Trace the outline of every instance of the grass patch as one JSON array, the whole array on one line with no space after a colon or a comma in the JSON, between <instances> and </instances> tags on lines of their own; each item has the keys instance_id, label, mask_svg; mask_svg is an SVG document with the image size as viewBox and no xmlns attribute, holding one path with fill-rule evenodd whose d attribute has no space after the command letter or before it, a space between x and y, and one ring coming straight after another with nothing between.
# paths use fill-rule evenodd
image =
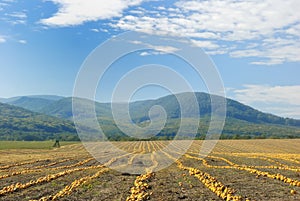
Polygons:
<instances>
[{"instance_id":1,"label":"grass patch","mask_svg":"<svg viewBox=\"0 0 300 201\"><path fill-rule=\"evenodd\" d=\"M7 149L52 149L55 142L53 141L0 141L0 150ZM62 146L79 143L78 141L61 141L60 144Z\"/></svg>"}]
</instances>

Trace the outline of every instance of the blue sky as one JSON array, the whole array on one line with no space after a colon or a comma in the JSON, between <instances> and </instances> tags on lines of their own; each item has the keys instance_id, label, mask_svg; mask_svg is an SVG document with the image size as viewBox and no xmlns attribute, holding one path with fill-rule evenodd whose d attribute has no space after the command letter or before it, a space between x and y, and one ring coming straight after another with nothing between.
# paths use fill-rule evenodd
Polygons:
<instances>
[{"instance_id":1,"label":"blue sky","mask_svg":"<svg viewBox=\"0 0 300 201\"><path fill-rule=\"evenodd\" d=\"M45 1L9 0L1 0L0 8L0 97L8 97L37 94L53 94L71 97L76 76L83 62L93 49L106 40L126 31L132 31L189 38L211 56L223 80L227 96L264 111L287 117L300 118L300 16L299 12L300 4L299 0L247 0L243 1L235 0L207 0L200 1L188 0L184 1L118 0L102 1L82 0L49 0ZM166 91L153 88L136 95L136 99L151 98L163 95ZM168 58L162 58L160 63L171 65L175 68L188 68L179 62L168 63ZM152 61L150 56L135 58L134 62L142 64ZM98 94L99 100L106 101L105 95ZM111 75L117 75L119 71L117 66ZM191 74L190 82L197 82ZM122 65L131 63L124 61ZM199 82L199 90L203 84Z\"/></svg>"}]
</instances>

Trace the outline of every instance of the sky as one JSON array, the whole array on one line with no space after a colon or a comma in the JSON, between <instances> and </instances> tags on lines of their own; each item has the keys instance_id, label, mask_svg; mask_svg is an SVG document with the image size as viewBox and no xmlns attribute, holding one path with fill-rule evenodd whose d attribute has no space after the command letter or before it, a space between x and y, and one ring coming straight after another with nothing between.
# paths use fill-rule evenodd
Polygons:
<instances>
[{"instance_id":1,"label":"sky","mask_svg":"<svg viewBox=\"0 0 300 201\"><path fill-rule=\"evenodd\" d=\"M197 47L201 48L210 56L221 76L227 96L265 112L271 113L282 116L300 119L300 10L300 0L203 0L199 1L191 0L164 1L156 0L112 0L108 1L80 0L0 0L0 97L5 98L17 96L47 94L66 96L72 96L75 80L81 66L89 54L102 43L127 31L133 31L148 34L187 38L194 42ZM167 55L158 55L141 52L115 62L106 81L108 85L105 90L112 90L113 81L120 77L120 73L131 69L123 67L133 63L143 65L159 60L160 64L169 66L180 71L192 84L196 90L205 90L205 86L188 70L188 65ZM154 98L167 94L167 90L156 87L150 87L136 93L133 99L143 99ZM107 97L108 92L99 90L96 97L101 101L108 101Z\"/></svg>"}]
</instances>

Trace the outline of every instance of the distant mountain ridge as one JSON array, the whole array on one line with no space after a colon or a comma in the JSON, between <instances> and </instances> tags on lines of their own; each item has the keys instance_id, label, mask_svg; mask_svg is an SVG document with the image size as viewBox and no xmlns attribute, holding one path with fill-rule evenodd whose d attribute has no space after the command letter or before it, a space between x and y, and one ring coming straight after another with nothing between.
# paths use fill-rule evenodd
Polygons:
<instances>
[{"instance_id":1,"label":"distant mountain ridge","mask_svg":"<svg viewBox=\"0 0 300 201\"><path fill-rule=\"evenodd\" d=\"M53 95L31 95L29 96L20 96L8 98L0 98L0 103L5 103L16 106L24 108L35 112L39 112L42 108L46 107L52 103L64 98L65 97Z\"/></svg>"},{"instance_id":2,"label":"distant mountain ridge","mask_svg":"<svg viewBox=\"0 0 300 201\"><path fill-rule=\"evenodd\" d=\"M73 118L72 105L72 97L68 97L54 102L38 111L41 113L57 117L70 120ZM95 104L95 108L97 113L100 113L104 115L102 116L110 116L110 104L108 103L102 103L91 101L92 100L82 99L76 98L78 103L79 105L80 103L80 107L79 109L84 112L86 107L91 104Z\"/></svg>"},{"instance_id":3,"label":"distant mountain ridge","mask_svg":"<svg viewBox=\"0 0 300 201\"><path fill-rule=\"evenodd\" d=\"M272 114L264 113L251 107L234 100L227 98L226 99L227 106L226 110L227 110L226 116L246 121L253 123L263 123L283 125L292 126L300 126L300 120L293 119L280 117ZM185 107L189 107L189 103L191 99L192 93L182 93L175 95L170 95L154 100L144 101L140 101L131 103L131 109L133 115L136 119L139 115L141 119L145 118L150 108L155 105L159 105L163 106L166 110L170 118L180 118L180 106L176 100L176 96L183 97L180 99L184 100L183 104ZM195 95L199 104L200 116L205 116L210 115L211 111L211 103L210 96L214 96L214 100L222 99L223 98L215 95L210 95L206 93L202 92L196 92ZM189 117L198 117L199 113L192 108L187 109L190 113ZM220 109L218 104L216 110Z\"/></svg>"},{"instance_id":4,"label":"distant mountain ridge","mask_svg":"<svg viewBox=\"0 0 300 201\"><path fill-rule=\"evenodd\" d=\"M8 103L18 100L18 99L26 97L27 98L38 98L43 99L56 101L66 97L54 95L30 95L28 96L19 96L8 98L0 98L0 102L3 103Z\"/></svg>"},{"instance_id":5,"label":"distant mountain ridge","mask_svg":"<svg viewBox=\"0 0 300 201\"><path fill-rule=\"evenodd\" d=\"M58 137L70 140L74 140L78 139L76 135L76 130L72 122L67 120L58 119L58 118L30 111L23 108L3 103L0 103L0 140L46 140L53 139Z\"/></svg>"},{"instance_id":6,"label":"distant mountain ridge","mask_svg":"<svg viewBox=\"0 0 300 201\"><path fill-rule=\"evenodd\" d=\"M66 119L72 119L72 97L62 98L64 97L58 97L56 101L52 99L44 99L43 96L31 96L27 97L20 97L16 100L7 103L24 108L37 112ZM294 126L300 126L300 120L280 117L275 115L262 112L232 99L226 98L227 106L227 116L254 123L265 123ZM151 107L155 105L161 105L168 112L168 118L180 118L180 108L175 95L169 95L157 99L138 101L130 103L130 112L132 117L135 122L141 122L144 120L149 120L148 113ZM195 95L199 104L200 116L205 116L211 114L211 108L210 95L203 92L196 92ZM111 103L103 103L95 102L97 112L103 116L111 116ZM176 96L184 96L185 100L184 105L188 107L191 94L189 93L183 93ZM191 108L189 112L191 117L195 117L199 115L199 113ZM82 99L82 107L86 104L95 103L92 101Z\"/></svg>"},{"instance_id":7,"label":"distant mountain ridge","mask_svg":"<svg viewBox=\"0 0 300 201\"><path fill-rule=\"evenodd\" d=\"M231 99L226 98L227 110L227 117L223 133L224 138L232 138L235 136L240 136L248 138L265 137L300 137L300 120L280 117L272 114L265 113ZM191 105L191 100L193 94L188 92L179 94L166 96L156 99L133 102L129 104L131 118L133 122L139 125L146 125L149 121L149 111L153 106L158 105L162 106L165 110L167 115L167 122L164 129L157 135L160 137L172 138L176 132L180 123L181 113L180 106L177 100L176 96L182 100L182 105L187 108L184 118L188 118L188 121L191 121L200 115L201 119L200 127L198 132L198 136L202 136L206 133L210 119L211 107L211 96L216 100L224 98L201 92L196 92L195 96L198 102L199 111L195 110ZM72 97L64 98L60 97L55 100L39 96L22 97L7 103L24 108L43 114L48 115L67 120L73 120L72 103ZM113 119L111 109L111 104L95 102L85 99L81 99L75 98L79 105L78 111L85 112L88 105L95 104L95 108L98 119L104 130L112 138L123 139L125 136L116 125ZM217 104L216 110L220 110L220 105ZM124 108L120 102L119 108ZM160 116L154 112L153 116Z\"/></svg>"},{"instance_id":8,"label":"distant mountain ridge","mask_svg":"<svg viewBox=\"0 0 300 201\"><path fill-rule=\"evenodd\" d=\"M42 98L24 97L21 97L17 99L10 102L8 102L8 104L20 107L36 112L38 112L49 105L54 102L56 102L55 100L51 100Z\"/></svg>"}]
</instances>

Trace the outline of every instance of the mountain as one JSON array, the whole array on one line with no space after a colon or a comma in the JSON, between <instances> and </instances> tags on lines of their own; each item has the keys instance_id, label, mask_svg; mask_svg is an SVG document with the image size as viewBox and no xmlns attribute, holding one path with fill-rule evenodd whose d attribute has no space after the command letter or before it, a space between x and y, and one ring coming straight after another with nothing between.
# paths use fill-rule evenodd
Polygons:
<instances>
[{"instance_id":1,"label":"mountain","mask_svg":"<svg viewBox=\"0 0 300 201\"><path fill-rule=\"evenodd\" d=\"M140 122L145 120L149 120L147 114L151 107L155 105L161 105L166 111L169 118L180 118L180 106L176 98L176 96L182 101L182 105L187 108L185 117L192 117L190 118L201 116L209 116L211 112L211 100L210 96L217 102L222 99L222 97L200 92L196 92L195 96L197 100L200 112L195 110L190 104L192 99L193 95L192 93L183 93L175 95L171 95L167 96L154 100L150 100L135 102L131 104L131 113L133 117L136 122ZM226 117L235 119L242 120L252 123L267 124L272 124L288 126L296 126L300 127L300 120L297 120L289 118L285 118L270 114L259 111L251 107L234 100L226 98L227 110ZM220 110L220 105L217 104L216 110Z\"/></svg>"},{"instance_id":2,"label":"mountain","mask_svg":"<svg viewBox=\"0 0 300 201\"><path fill-rule=\"evenodd\" d=\"M53 95L30 95L32 96L28 96L26 97L33 98L39 98L49 100L57 101L65 97L61 96Z\"/></svg>"},{"instance_id":3,"label":"mountain","mask_svg":"<svg viewBox=\"0 0 300 201\"><path fill-rule=\"evenodd\" d=\"M54 102L39 110L39 112L45 114L53 116L60 118L71 120L73 119L72 106L72 97L67 97L69 98L64 98ZM89 107L91 104L95 104L95 109L97 113L107 117L111 114L110 105L109 103L100 103L85 99L76 98L76 100L79 106L79 112L84 112L88 106Z\"/></svg>"},{"instance_id":4,"label":"mountain","mask_svg":"<svg viewBox=\"0 0 300 201\"><path fill-rule=\"evenodd\" d=\"M36 112L40 112L41 109L46 107L52 103L57 101L65 97L60 96L48 95L47 95L33 95L29 96L20 96L9 98L1 98L0 101L1 103L5 103L16 106L20 107Z\"/></svg>"},{"instance_id":5,"label":"mountain","mask_svg":"<svg viewBox=\"0 0 300 201\"><path fill-rule=\"evenodd\" d=\"M3 103L8 103L19 99L21 97L12 97L10 98L0 98L0 102Z\"/></svg>"},{"instance_id":6,"label":"mountain","mask_svg":"<svg viewBox=\"0 0 300 201\"><path fill-rule=\"evenodd\" d=\"M39 112L40 110L54 102L56 102L55 100L51 100L40 98L22 97L21 97L17 99L9 102L6 104L8 104L24 108L35 112Z\"/></svg>"},{"instance_id":7,"label":"mountain","mask_svg":"<svg viewBox=\"0 0 300 201\"><path fill-rule=\"evenodd\" d=\"M76 134L76 130L72 122L70 121L60 119L42 114L36 113L22 108L7 104L0 103L0 140L40 140L53 139L58 137L70 140L74 140L78 139Z\"/></svg>"},{"instance_id":8,"label":"mountain","mask_svg":"<svg viewBox=\"0 0 300 201\"><path fill-rule=\"evenodd\" d=\"M222 97L198 92L194 94L190 93L184 93L166 96L155 100L150 100L134 102L130 104L130 113L133 121L138 124L142 125L146 122L150 120L148 113L153 106L158 105L163 107L167 115L168 119L164 128L157 136L160 136L169 138L172 134L176 133L179 128L180 122L180 118L184 118L186 121L191 122L195 121L195 117L201 117L199 128L197 136L200 138L205 138L210 120L211 108L211 98L217 102L216 107L214 108L217 114L221 107L218 103L224 99ZM225 124L222 135L222 138L285 138L300 137L300 120L290 119L292 118L285 118L262 112L251 107L234 100L226 98L227 107ZM195 94L198 104L198 111L191 103ZM186 108L185 114L181 115L180 105L177 99L180 100L182 106ZM184 131L189 132L191 129L187 127ZM154 112L153 116L160 116Z\"/></svg>"},{"instance_id":9,"label":"mountain","mask_svg":"<svg viewBox=\"0 0 300 201\"><path fill-rule=\"evenodd\" d=\"M205 117L210 115L211 111L211 99L209 94L201 92L197 92L195 95L198 103L199 111L195 110L191 105L192 93L183 93L174 95L170 95L153 100L148 100L133 102L129 104L131 118L135 123L139 123L149 120L148 112L153 106L158 105L162 106L166 111L168 119L176 119L181 117L180 103L177 100L177 96L181 100L183 107L187 108L185 112L185 117L193 118L198 116ZM227 108L226 116L232 118L246 121L251 123L268 124L273 124L287 126L295 126L300 127L300 120L297 120L289 118L285 118L262 112L251 107L234 100L226 98ZM46 104L44 108L33 109L41 113L70 120L72 119L72 97L67 98L63 98L50 104ZM85 99L80 99L80 110L84 111L86 106L94 103L97 115L102 118L112 118L111 109L111 103L100 103ZM215 100L222 99L222 97L211 95ZM120 109L125 108L122 103L118 103ZM219 110L220 105L217 105L216 110Z\"/></svg>"},{"instance_id":10,"label":"mountain","mask_svg":"<svg viewBox=\"0 0 300 201\"><path fill-rule=\"evenodd\" d=\"M276 138L283 137L300 137L300 120L285 118L270 114L265 113L231 99L226 99L227 107L227 116L223 133L223 138L233 138L237 137L244 138L257 138L272 137ZM211 107L211 102L210 95L206 93L198 92L195 93L198 103L199 110L197 110L190 104L193 93L183 93L174 95L170 95L153 100L148 100L133 102L129 104L131 118L133 122L141 126L146 126L149 122L149 111L153 106L158 105L163 107L167 116L167 121L164 129L156 136L163 138L171 138L177 131L180 124L181 112L179 103L177 97L181 100L181 104L187 109L183 117L189 121L194 122L196 117L201 117L200 127L198 133L199 137L203 136L207 131L210 119ZM79 110L82 115L90 104L95 104L96 113L100 124L105 132L111 139L122 138L126 135L117 127L112 117L111 104L94 102L90 100L82 99L77 99ZM49 115L70 120L72 120L72 98L63 98L43 108L40 112ZM119 114L125 109L125 105L121 103L117 104ZM152 117L159 118L160 114L159 110L152 112ZM222 97L212 95L215 101L222 100ZM132 123L123 121L123 125L127 126ZM216 111L220 110L220 105L217 104ZM189 127L185 129L189 132Z\"/></svg>"},{"instance_id":11,"label":"mountain","mask_svg":"<svg viewBox=\"0 0 300 201\"><path fill-rule=\"evenodd\" d=\"M0 102L3 103L9 103L17 100L24 97L31 98L35 98L44 99L48 100L57 101L65 97L54 95L30 95L28 96L19 96L8 98L0 98Z\"/></svg>"},{"instance_id":12,"label":"mountain","mask_svg":"<svg viewBox=\"0 0 300 201\"><path fill-rule=\"evenodd\" d=\"M153 100L148 100L133 102L129 104L131 121L126 120L126 108L124 103L115 104L117 110L115 112L121 117L120 120L123 127L128 128L134 123L142 127L149 125L150 121L149 112L151 108L151 117L155 120L154 125L161 121L161 111L153 106L159 105L164 108L167 119L164 128L156 135L155 139L172 139L176 134L180 126L180 122L182 119L186 122L191 124L196 121L199 116L201 117L198 131L197 138L203 139L207 131L210 120L211 106L211 96L217 103L215 109L216 112L221 111L219 101L225 100L222 97L200 92L195 93L198 104L198 109L191 104L193 98L192 93L182 93L174 95L170 95ZM259 111L249 106L243 104L231 99L225 99L227 104L226 121L221 138L291 138L300 137L300 120L285 118ZM116 140L132 139L124 134L116 124L112 114L110 103L100 103L85 99L76 98L77 106L77 110L81 116L85 117L86 120L84 124L90 120L94 116L86 113L91 105L95 103L95 109L97 117L102 129L109 139ZM17 104L37 112L55 117L69 121L73 121L72 104L72 98L61 98L55 101L36 97L33 99L27 97L12 101L11 104ZM143 131L136 132L132 130L135 136L139 138L147 137L151 136L151 132L146 133ZM191 128L188 126L184 129L187 134L192 132ZM181 104L185 108L185 112L181 110L177 97ZM95 129L88 128L88 125L83 125L89 130L96 131Z\"/></svg>"},{"instance_id":13,"label":"mountain","mask_svg":"<svg viewBox=\"0 0 300 201\"><path fill-rule=\"evenodd\" d=\"M21 96L4 99L0 99L0 102L5 103L16 106L20 107L36 112L38 112L43 108L63 98L65 98L64 97L52 95L33 95L31 96Z\"/></svg>"}]
</instances>

